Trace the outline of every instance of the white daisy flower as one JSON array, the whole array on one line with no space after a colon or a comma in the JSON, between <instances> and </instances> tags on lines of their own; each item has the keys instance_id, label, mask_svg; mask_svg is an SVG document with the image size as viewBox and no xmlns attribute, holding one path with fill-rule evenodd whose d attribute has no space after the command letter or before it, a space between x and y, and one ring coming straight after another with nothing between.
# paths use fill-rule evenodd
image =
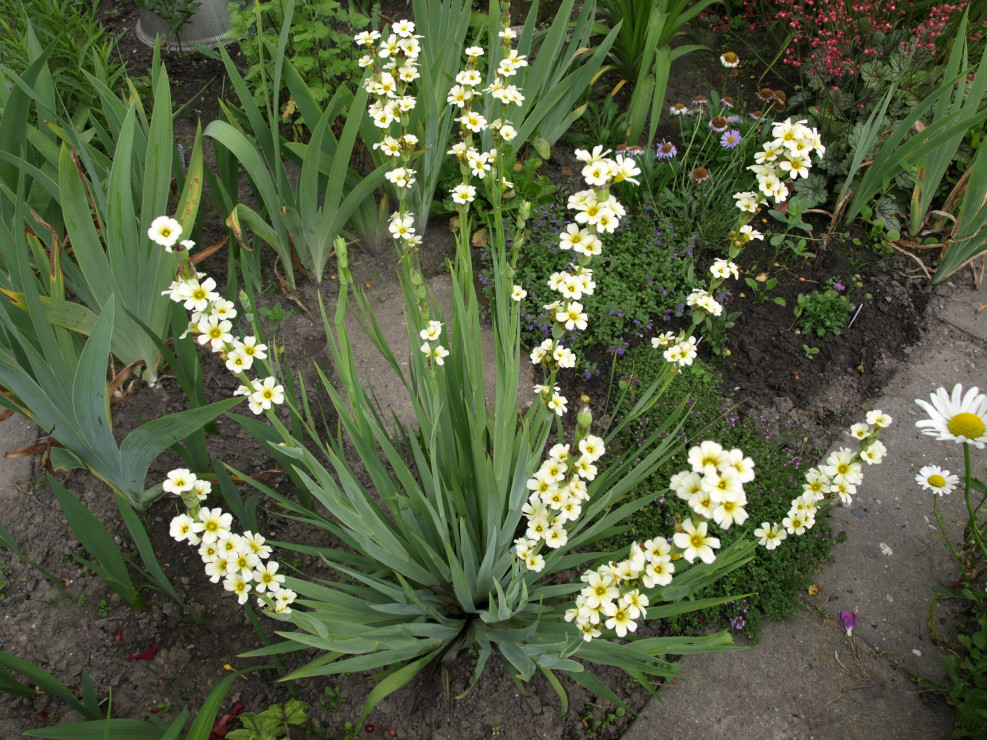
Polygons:
<instances>
[{"instance_id":1,"label":"white daisy flower","mask_svg":"<svg viewBox=\"0 0 987 740\"><path fill-rule=\"evenodd\" d=\"M981 394L977 387L972 387L964 395L962 384L956 384L951 394L947 395L946 389L941 387L930 397L931 403L916 398L916 403L928 413L930 418L917 421L916 425L926 434L942 441L952 441L972 444L979 449L984 449L987 444L987 395Z\"/></svg>"},{"instance_id":2,"label":"white daisy flower","mask_svg":"<svg viewBox=\"0 0 987 740\"><path fill-rule=\"evenodd\" d=\"M929 490L940 496L951 493L959 483L959 478L956 474L951 474L949 470L945 470L938 466L932 465L921 467L918 475L916 475L915 480L923 489Z\"/></svg>"}]
</instances>

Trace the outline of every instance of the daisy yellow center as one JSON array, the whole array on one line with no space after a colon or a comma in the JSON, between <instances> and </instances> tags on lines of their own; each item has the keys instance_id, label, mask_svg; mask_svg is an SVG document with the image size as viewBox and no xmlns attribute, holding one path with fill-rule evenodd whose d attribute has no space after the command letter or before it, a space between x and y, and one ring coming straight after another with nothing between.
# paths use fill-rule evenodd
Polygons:
<instances>
[{"instance_id":1,"label":"daisy yellow center","mask_svg":"<svg viewBox=\"0 0 987 740\"><path fill-rule=\"evenodd\" d=\"M956 436L962 436L968 439L975 439L983 435L985 431L985 425L981 417L973 413L967 412L963 412L953 416L948 423L947 428L950 433Z\"/></svg>"},{"instance_id":2,"label":"daisy yellow center","mask_svg":"<svg viewBox=\"0 0 987 740\"><path fill-rule=\"evenodd\" d=\"M944 487L946 485L946 481L944 477L938 474L934 474L928 477L928 483L932 486L938 488Z\"/></svg>"},{"instance_id":3,"label":"daisy yellow center","mask_svg":"<svg viewBox=\"0 0 987 740\"><path fill-rule=\"evenodd\" d=\"M698 533L693 533L690 538L690 543L692 547L697 548L701 547L704 543L704 537Z\"/></svg>"}]
</instances>

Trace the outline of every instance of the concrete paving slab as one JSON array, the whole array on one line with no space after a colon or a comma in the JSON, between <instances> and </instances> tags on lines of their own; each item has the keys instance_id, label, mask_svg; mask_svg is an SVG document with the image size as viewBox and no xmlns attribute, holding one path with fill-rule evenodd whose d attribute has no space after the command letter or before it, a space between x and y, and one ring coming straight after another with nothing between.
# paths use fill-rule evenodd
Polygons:
<instances>
[{"instance_id":1,"label":"concrete paving slab","mask_svg":"<svg viewBox=\"0 0 987 740\"><path fill-rule=\"evenodd\" d=\"M976 290L966 289L973 283L968 273L962 273L946 282L952 289L947 293L933 297L939 317L951 325L983 340L987 338L987 287Z\"/></svg>"},{"instance_id":2,"label":"concrete paving slab","mask_svg":"<svg viewBox=\"0 0 987 740\"><path fill-rule=\"evenodd\" d=\"M355 302L350 301L351 308L347 315L347 326L358 371L366 388L373 391L384 410L392 409L405 424L413 419L413 410L406 388L390 366L385 363L360 326ZM407 368L409 345L404 312L405 304L400 285L395 281L382 281L369 292L370 303L388 345L403 368ZM488 324L481 324L484 361L484 384L488 407L493 409L496 390L496 369L493 330ZM452 280L446 272L428 280L428 287L436 303L450 314L452 304ZM519 400L523 407L534 398L532 365L522 361Z\"/></svg>"},{"instance_id":3,"label":"concrete paving slab","mask_svg":"<svg viewBox=\"0 0 987 740\"><path fill-rule=\"evenodd\" d=\"M938 293L930 307L927 331L881 396L862 405L861 410L880 408L896 420L881 436L890 451L881 466L869 466L852 506L837 508L832 517L834 532L846 531L846 540L833 548L834 561L814 578L820 593L800 597L808 606L792 622L767 625L760 643L740 652L690 657L682 662L686 678L661 689L661 701L652 701L624 736L625 740L721 737L746 738L942 738L950 736L954 721L953 710L912 679L943 680L940 637L952 638L960 602L936 598L936 587L952 585L958 573L934 522L932 496L915 485L914 476L923 465L934 464L962 473L962 447L921 434L914 424L925 415L913 400L925 399L941 385L951 389L955 383L987 389L987 317L974 311L986 299L985 294L954 286ZM938 501L950 536L957 538L967 517L962 496L957 492ZM853 640L848 640L839 618L839 610L859 611ZM987 455L975 451L974 462L983 472ZM852 446L848 434L833 447Z\"/></svg>"}]
</instances>

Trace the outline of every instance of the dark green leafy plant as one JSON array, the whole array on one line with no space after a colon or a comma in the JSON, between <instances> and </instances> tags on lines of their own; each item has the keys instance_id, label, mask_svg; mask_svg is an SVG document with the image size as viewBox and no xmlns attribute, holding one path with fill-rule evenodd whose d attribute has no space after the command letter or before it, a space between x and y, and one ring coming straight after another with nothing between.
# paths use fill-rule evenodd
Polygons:
<instances>
[{"instance_id":1,"label":"dark green leafy plant","mask_svg":"<svg viewBox=\"0 0 987 740\"><path fill-rule=\"evenodd\" d=\"M808 333L814 333L819 337L823 337L828 333L840 336L852 309L850 301L846 296L841 294L832 287L823 291L814 291L808 294L799 294L798 303L794 310L797 325L804 331Z\"/></svg>"},{"instance_id":2,"label":"dark green leafy plant","mask_svg":"<svg viewBox=\"0 0 987 740\"><path fill-rule=\"evenodd\" d=\"M688 398L702 399L702 403L692 403L678 436L683 443L678 454L639 486L638 496L654 496L658 499L629 518L630 529L604 546L618 548L674 524L678 516L688 516L689 506L669 491L669 478L687 465L685 449L705 439L715 438L725 447L737 447L756 460L756 480L749 485L747 529L763 521L779 521L789 508L793 496L800 492L805 473L812 464L817 450L805 447L803 428L791 420L751 417L741 420L734 412L725 410L730 402L723 395L717 375L705 364L698 361L679 374L654 409L616 437L607 448L622 457L634 456L639 442L660 425L666 410ZM696 595L696 599L748 593L748 597L670 620L668 626L675 634L699 634L714 628L728 627L756 640L762 621L784 618L800 607L793 595L803 590L820 562L828 559L832 538L825 520L818 520L811 534L786 540L781 547L771 551L759 550L756 558ZM643 346L627 353L616 365L624 395L611 411L616 418L632 406L638 393L664 367L651 348ZM742 536L743 526L721 532L723 546Z\"/></svg>"},{"instance_id":3,"label":"dark green leafy plant","mask_svg":"<svg viewBox=\"0 0 987 740\"><path fill-rule=\"evenodd\" d=\"M947 674L947 683L943 686L933 686L947 698L956 711L956 725L952 738L981 737L982 730L987 724L987 614L978 608L977 613L971 624L971 633L958 635L958 639L966 655L950 654L943 656L942 662ZM981 597L974 597L976 604Z\"/></svg>"},{"instance_id":4,"label":"dark green leafy plant","mask_svg":"<svg viewBox=\"0 0 987 740\"><path fill-rule=\"evenodd\" d=\"M356 32L369 27L371 19L350 2L345 9L337 0L297 0L290 22L289 39L285 54L302 78L316 102L322 105L332 97L340 81L362 77L352 37ZM277 48L279 36L286 18L285 3L278 0L266 0L261 2L243 3L233 2L230 6L230 14L235 36L248 65L243 74L257 104L264 107L266 101L262 78L269 73L270 55L266 47ZM297 111L290 96L284 96L279 114L283 114L286 120L294 120Z\"/></svg>"},{"instance_id":5,"label":"dark green leafy plant","mask_svg":"<svg viewBox=\"0 0 987 740\"><path fill-rule=\"evenodd\" d=\"M673 318L682 316L693 260L694 240L683 236L659 207L647 202L638 212L630 215L611 238L601 258L600 275L594 295L583 302L589 317L586 331L572 333L570 348L581 358L588 350L605 350L613 354L623 354L629 341L656 333ZM574 255L559 248L558 221L566 216L557 205L536 210L528 224L529 231L522 246L514 280L528 292L521 309L522 344L531 348L551 335L553 323L543 305L552 301L547 283L553 273L566 269ZM479 262L479 281L488 296L492 295L489 259L485 250ZM599 371L594 365L583 365L582 372L587 378Z\"/></svg>"},{"instance_id":6,"label":"dark green leafy plant","mask_svg":"<svg viewBox=\"0 0 987 740\"><path fill-rule=\"evenodd\" d=\"M297 699L293 699L281 704L273 704L261 713L245 712L238 716L243 728L231 731L225 736L231 740L282 740L290 737L290 726L303 726L307 719L307 711L310 705Z\"/></svg>"}]
</instances>

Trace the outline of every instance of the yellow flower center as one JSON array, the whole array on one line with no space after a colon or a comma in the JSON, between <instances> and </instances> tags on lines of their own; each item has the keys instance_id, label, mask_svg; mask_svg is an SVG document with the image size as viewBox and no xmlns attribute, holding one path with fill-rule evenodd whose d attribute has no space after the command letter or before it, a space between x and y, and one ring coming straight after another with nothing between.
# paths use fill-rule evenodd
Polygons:
<instances>
[{"instance_id":1,"label":"yellow flower center","mask_svg":"<svg viewBox=\"0 0 987 740\"><path fill-rule=\"evenodd\" d=\"M693 533L690 538L690 543L692 547L697 548L701 547L704 543L704 537L698 533Z\"/></svg>"},{"instance_id":2,"label":"yellow flower center","mask_svg":"<svg viewBox=\"0 0 987 740\"><path fill-rule=\"evenodd\" d=\"M968 439L975 439L983 435L985 431L985 425L983 420L978 415L968 412L962 412L952 417L949 421L947 427L950 433L956 436L962 436Z\"/></svg>"},{"instance_id":3,"label":"yellow flower center","mask_svg":"<svg viewBox=\"0 0 987 740\"><path fill-rule=\"evenodd\" d=\"M932 486L936 488L940 488L946 486L946 481L944 477L938 474L934 474L928 477L928 483Z\"/></svg>"}]
</instances>

